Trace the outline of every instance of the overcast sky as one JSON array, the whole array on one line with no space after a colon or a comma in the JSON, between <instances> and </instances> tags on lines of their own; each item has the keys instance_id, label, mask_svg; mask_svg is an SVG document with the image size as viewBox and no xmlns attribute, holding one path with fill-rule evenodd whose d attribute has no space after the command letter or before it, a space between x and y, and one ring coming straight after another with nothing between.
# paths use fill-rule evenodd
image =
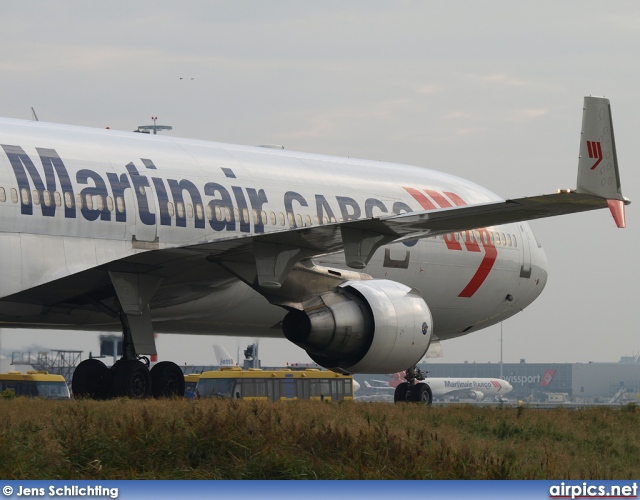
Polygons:
<instances>
[{"instance_id":1,"label":"overcast sky","mask_svg":"<svg viewBox=\"0 0 640 500\"><path fill-rule=\"evenodd\" d=\"M30 119L32 106L42 121L130 130L151 123L151 115L174 129L166 135L244 144L282 143L287 149L407 163L432 168L473 180L504 197L541 194L575 186L583 95L604 95L610 98L624 195L636 202L627 208L627 230L617 230L608 210L536 221L530 225L547 252L550 276L544 293L528 309L503 323L505 362L567 362L616 361L623 355L640 354L638 289L639 265L635 244L639 238L640 174L637 164L640 94L640 5L637 1L437 2L326 1L322 2L256 1L160 1L60 2L26 0L4 3L0 24L0 116ZM220 342L235 356L237 339L171 335L158 338L160 358L203 365L214 362L212 343ZM495 326L443 344L443 362L500 361L500 326ZM98 350L96 335L2 330L3 352L34 344L51 348ZM260 350L265 365L308 360L304 352L284 340L262 340Z\"/></svg>"}]
</instances>

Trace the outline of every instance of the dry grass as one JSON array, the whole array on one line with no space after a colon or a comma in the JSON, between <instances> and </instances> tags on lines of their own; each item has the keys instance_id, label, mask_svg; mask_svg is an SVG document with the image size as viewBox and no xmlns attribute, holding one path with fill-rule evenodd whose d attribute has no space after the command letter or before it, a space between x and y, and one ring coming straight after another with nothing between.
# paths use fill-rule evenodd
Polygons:
<instances>
[{"instance_id":1,"label":"dry grass","mask_svg":"<svg viewBox=\"0 0 640 500\"><path fill-rule=\"evenodd\" d=\"M637 477L640 470L640 413L634 405L617 410L603 408L544 411L524 409L459 406L426 408L418 405L395 406L383 403L355 403L329 404L314 402L267 403L220 400L177 400L49 401L18 398L0 400L0 477L7 479L189 479L626 479Z\"/></svg>"}]
</instances>

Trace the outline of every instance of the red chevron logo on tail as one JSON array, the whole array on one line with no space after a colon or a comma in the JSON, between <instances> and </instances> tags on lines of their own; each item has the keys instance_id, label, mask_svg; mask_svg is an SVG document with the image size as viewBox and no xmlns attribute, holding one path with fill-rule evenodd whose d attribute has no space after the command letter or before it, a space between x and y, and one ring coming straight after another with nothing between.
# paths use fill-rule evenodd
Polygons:
<instances>
[{"instance_id":1,"label":"red chevron logo on tail","mask_svg":"<svg viewBox=\"0 0 640 500\"><path fill-rule=\"evenodd\" d=\"M587 146L588 150L589 158L596 158L597 160L595 164L591 167L591 171L595 169L603 159L603 155L601 146L601 142L591 141L587 141Z\"/></svg>"}]
</instances>

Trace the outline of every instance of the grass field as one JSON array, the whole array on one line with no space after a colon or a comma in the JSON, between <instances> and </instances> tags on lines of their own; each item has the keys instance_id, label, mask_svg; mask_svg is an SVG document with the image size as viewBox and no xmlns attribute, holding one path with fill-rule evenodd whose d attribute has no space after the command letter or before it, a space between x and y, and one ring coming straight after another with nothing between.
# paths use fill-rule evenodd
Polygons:
<instances>
[{"instance_id":1,"label":"grass field","mask_svg":"<svg viewBox=\"0 0 640 500\"><path fill-rule=\"evenodd\" d=\"M0 400L0 477L7 479L427 479L631 479L640 477L640 411L634 404L617 410L604 408L545 411L523 408L457 406L430 408L414 404L396 406L383 403L340 403L300 402L276 403L226 400L171 400L53 401L17 398Z\"/></svg>"}]
</instances>

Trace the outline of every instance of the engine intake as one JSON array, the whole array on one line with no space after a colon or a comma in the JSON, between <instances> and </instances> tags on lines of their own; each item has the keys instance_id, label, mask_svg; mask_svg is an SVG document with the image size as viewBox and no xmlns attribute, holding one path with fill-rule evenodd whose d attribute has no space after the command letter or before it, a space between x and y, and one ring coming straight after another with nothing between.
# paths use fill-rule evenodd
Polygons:
<instances>
[{"instance_id":1,"label":"engine intake","mask_svg":"<svg viewBox=\"0 0 640 500\"><path fill-rule=\"evenodd\" d=\"M285 337L305 350L315 362L327 368L352 373L388 373L402 371L414 365L424 356L430 343L432 328L432 318L429 308L418 291L389 280L364 280L360 281L348 281L340 285L336 291L323 293L305 305L304 311L292 310L286 315L282 326Z\"/></svg>"}]
</instances>

